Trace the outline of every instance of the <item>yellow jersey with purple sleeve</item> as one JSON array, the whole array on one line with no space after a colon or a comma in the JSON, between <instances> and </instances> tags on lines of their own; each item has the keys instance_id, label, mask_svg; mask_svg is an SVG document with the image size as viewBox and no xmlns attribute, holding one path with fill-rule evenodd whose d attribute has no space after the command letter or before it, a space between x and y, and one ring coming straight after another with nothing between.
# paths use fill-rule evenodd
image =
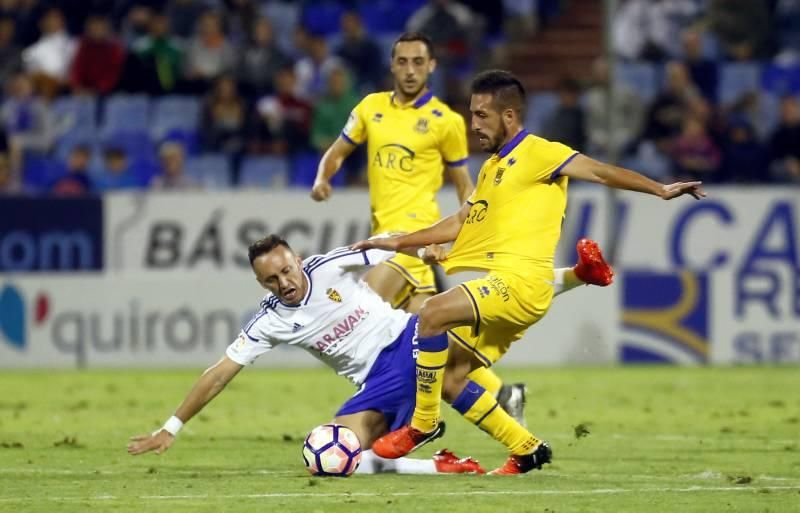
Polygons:
<instances>
[{"instance_id":1,"label":"yellow jersey with purple sleeve","mask_svg":"<svg viewBox=\"0 0 800 513\"><path fill-rule=\"evenodd\" d=\"M450 332L451 338L474 352L486 365L490 365L506 352L512 341L519 339L528 327L543 317L550 305L553 294L553 261L566 208L568 178L559 172L578 153L567 146L535 136L523 130L484 163L479 174L477 186L469 200L471 208L455 242L443 265L448 274L465 270L488 271L484 277L460 284L471 302L476 321L475 325L456 328Z\"/></svg>"}]
</instances>

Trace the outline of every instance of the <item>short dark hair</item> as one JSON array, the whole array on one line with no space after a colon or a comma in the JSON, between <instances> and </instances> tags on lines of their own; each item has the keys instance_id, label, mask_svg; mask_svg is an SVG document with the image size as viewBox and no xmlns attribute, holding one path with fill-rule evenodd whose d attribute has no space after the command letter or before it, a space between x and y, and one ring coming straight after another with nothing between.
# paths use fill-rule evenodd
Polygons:
<instances>
[{"instance_id":1,"label":"short dark hair","mask_svg":"<svg viewBox=\"0 0 800 513\"><path fill-rule=\"evenodd\" d=\"M395 54L395 49L399 42L410 42L417 41L421 42L426 46L430 59L434 59L434 53L433 44L429 37L422 33L418 32L405 32L398 37L393 44L391 50L391 57L393 58Z\"/></svg>"},{"instance_id":2,"label":"short dark hair","mask_svg":"<svg viewBox=\"0 0 800 513\"><path fill-rule=\"evenodd\" d=\"M494 103L498 111L502 111L509 108L515 110L521 116L523 116L526 102L526 94L523 86L519 79L510 72L502 70L487 70L477 75L473 80L471 87L471 94L491 94L494 99Z\"/></svg>"},{"instance_id":3,"label":"short dark hair","mask_svg":"<svg viewBox=\"0 0 800 513\"><path fill-rule=\"evenodd\" d=\"M279 246L285 247L291 251L291 248L286 240L275 234L271 234L250 244L248 248L248 256L251 267L255 259L260 256L268 253Z\"/></svg>"}]
</instances>

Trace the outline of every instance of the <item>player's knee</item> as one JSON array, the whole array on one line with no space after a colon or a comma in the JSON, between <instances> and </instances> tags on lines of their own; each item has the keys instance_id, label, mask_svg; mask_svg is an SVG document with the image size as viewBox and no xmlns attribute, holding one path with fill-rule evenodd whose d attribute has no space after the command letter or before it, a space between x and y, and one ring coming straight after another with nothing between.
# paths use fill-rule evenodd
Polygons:
<instances>
[{"instance_id":1,"label":"player's knee","mask_svg":"<svg viewBox=\"0 0 800 513\"><path fill-rule=\"evenodd\" d=\"M441 308L439 308L435 296L425 300L419 310L418 315L418 336L423 337L430 337L442 333L442 327L443 317Z\"/></svg>"}]
</instances>

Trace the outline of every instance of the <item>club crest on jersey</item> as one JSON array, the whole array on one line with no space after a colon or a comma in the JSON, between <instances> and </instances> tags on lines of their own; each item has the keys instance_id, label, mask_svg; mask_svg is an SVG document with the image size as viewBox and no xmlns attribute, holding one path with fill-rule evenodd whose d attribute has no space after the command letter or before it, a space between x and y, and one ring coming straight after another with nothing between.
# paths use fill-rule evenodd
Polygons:
<instances>
[{"instance_id":1,"label":"club crest on jersey","mask_svg":"<svg viewBox=\"0 0 800 513\"><path fill-rule=\"evenodd\" d=\"M494 180L494 185L498 185L501 183L505 169L506 168L498 168Z\"/></svg>"},{"instance_id":2,"label":"club crest on jersey","mask_svg":"<svg viewBox=\"0 0 800 513\"><path fill-rule=\"evenodd\" d=\"M374 117L372 119L373 122L378 123L382 120L383 114L381 113L375 113Z\"/></svg>"},{"instance_id":3,"label":"club crest on jersey","mask_svg":"<svg viewBox=\"0 0 800 513\"><path fill-rule=\"evenodd\" d=\"M428 126L428 119L424 118L419 118L414 128L414 130L422 134L423 134L427 133L429 129Z\"/></svg>"},{"instance_id":4,"label":"club crest on jersey","mask_svg":"<svg viewBox=\"0 0 800 513\"><path fill-rule=\"evenodd\" d=\"M326 292L327 295L330 300L341 303L342 301L342 297L339 293L339 292L332 288L328 288Z\"/></svg>"}]
</instances>

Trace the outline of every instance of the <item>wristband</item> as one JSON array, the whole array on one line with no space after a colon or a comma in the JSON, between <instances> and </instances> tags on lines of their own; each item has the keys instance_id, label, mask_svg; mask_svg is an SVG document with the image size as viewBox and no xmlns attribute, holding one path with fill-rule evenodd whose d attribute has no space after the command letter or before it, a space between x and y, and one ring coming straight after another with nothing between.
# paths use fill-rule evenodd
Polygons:
<instances>
[{"instance_id":1,"label":"wristband","mask_svg":"<svg viewBox=\"0 0 800 513\"><path fill-rule=\"evenodd\" d=\"M172 436L176 436L183 426L184 423L178 417L174 415L167 420L162 428L164 430L171 434Z\"/></svg>"},{"instance_id":2,"label":"wristband","mask_svg":"<svg viewBox=\"0 0 800 513\"><path fill-rule=\"evenodd\" d=\"M425 254L425 249L423 246L422 248L418 248L417 253L418 257L421 259L423 259Z\"/></svg>"}]
</instances>

